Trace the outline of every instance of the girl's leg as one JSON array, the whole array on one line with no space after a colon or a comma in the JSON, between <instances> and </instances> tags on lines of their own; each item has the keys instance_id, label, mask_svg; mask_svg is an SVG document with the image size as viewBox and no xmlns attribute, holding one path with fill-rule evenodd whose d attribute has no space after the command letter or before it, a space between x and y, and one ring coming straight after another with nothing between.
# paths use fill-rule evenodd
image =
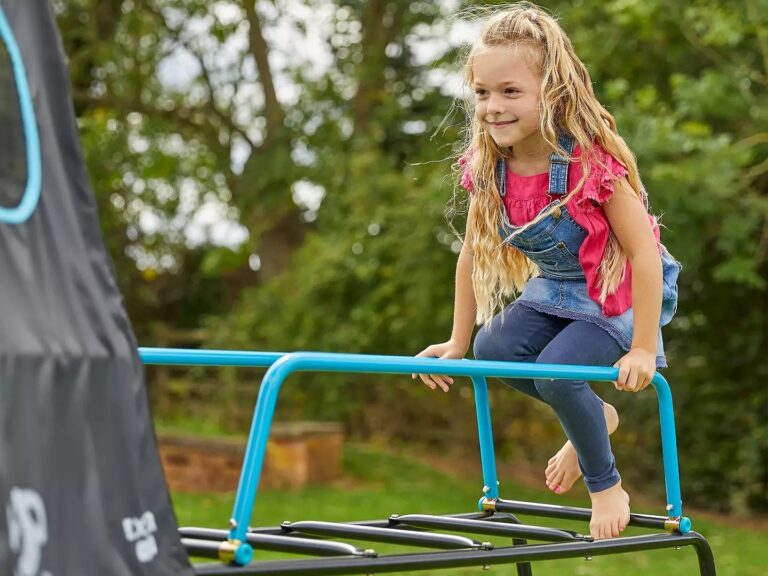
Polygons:
<instances>
[{"instance_id":1,"label":"girl's leg","mask_svg":"<svg viewBox=\"0 0 768 576\"><path fill-rule=\"evenodd\" d=\"M611 450L603 402L593 391L587 382L582 380L559 380L535 379L535 386L540 395L555 411L568 437L579 456L579 463L589 492L601 491L618 483L620 479ZM584 321L573 321L556 336L539 354L537 362L542 363L611 366L624 354L623 350L608 333L597 325Z\"/></svg>"},{"instance_id":2,"label":"girl's leg","mask_svg":"<svg viewBox=\"0 0 768 576\"><path fill-rule=\"evenodd\" d=\"M555 493L562 494L570 490L573 485L582 475L581 469L576 451L569 439L558 452L549 460L545 471L546 485ZM616 409L610 404L604 402L603 408L608 434L612 434L618 428L619 418Z\"/></svg>"},{"instance_id":3,"label":"girl's leg","mask_svg":"<svg viewBox=\"0 0 768 576\"><path fill-rule=\"evenodd\" d=\"M567 319L539 312L523 305L513 303L492 319L491 324L480 329L475 337L473 349L475 358L479 360L487 360L513 362L535 362L543 349L572 321ZM536 389L534 381L530 379L501 379L504 383L541 401L545 401Z\"/></svg>"},{"instance_id":4,"label":"girl's leg","mask_svg":"<svg viewBox=\"0 0 768 576\"><path fill-rule=\"evenodd\" d=\"M578 455L578 462L592 500L592 518L590 529L593 538L606 538L618 536L629 521L629 498L621 486L621 481L610 446L603 401L592 390L586 381L535 379L536 390L555 410L572 445ZM556 336L539 355L538 363L601 365L610 366L623 355L623 351L608 333L592 323L575 320Z\"/></svg>"},{"instance_id":5,"label":"girl's leg","mask_svg":"<svg viewBox=\"0 0 768 576\"><path fill-rule=\"evenodd\" d=\"M474 354L476 359L514 362L538 362L540 354L564 329L575 321L539 312L526 306L513 303L493 319L490 325L479 330L474 341ZM567 492L581 475L575 450L569 441L549 462L546 472L548 487L557 493ZM573 348L569 364L610 365L616 360L609 361L613 355L620 352L618 346L608 334L598 327L589 324L600 337L598 349L608 354L597 354L594 348L581 345ZM538 400L545 402L532 379L501 379L504 383ZM605 404L603 410L609 434L618 427L618 416L612 405ZM602 342L607 336L608 342ZM611 347L615 345L615 353Z\"/></svg>"}]
</instances>

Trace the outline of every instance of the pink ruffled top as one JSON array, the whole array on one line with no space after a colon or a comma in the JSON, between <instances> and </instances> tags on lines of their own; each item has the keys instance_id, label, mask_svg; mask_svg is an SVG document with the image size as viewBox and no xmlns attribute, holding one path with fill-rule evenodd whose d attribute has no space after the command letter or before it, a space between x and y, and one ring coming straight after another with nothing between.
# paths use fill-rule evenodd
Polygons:
<instances>
[{"instance_id":1,"label":"pink ruffled top","mask_svg":"<svg viewBox=\"0 0 768 576\"><path fill-rule=\"evenodd\" d=\"M610 232L610 225L602 206L613 194L615 181L627 175L627 168L597 144L594 151L595 158L590 165L590 172L582 190L568 202L567 209L574 221L588 233L579 250L579 261L584 271L588 293L591 299L601 305L602 312L607 316L621 315L632 306L631 289L631 266L627 261L624 278L615 293L608 294L605 302L600 304L599 267L606 249ZM529 176L522 176L507 170L507 193L503 200L510 223L516 226L525 225L551 202L546 193L548 189L548 172ZM569 192L575 188L583 174L580 161L581 149L577 144L573 154L574 160L569 164L568 187ZM466 167L461 179L461 185L471 193L475 189L468 165L468 155L459 160L461 165ZM648 213L660 251L661 249L659 228L655 218Z\"/></svg>"}]
</instances>

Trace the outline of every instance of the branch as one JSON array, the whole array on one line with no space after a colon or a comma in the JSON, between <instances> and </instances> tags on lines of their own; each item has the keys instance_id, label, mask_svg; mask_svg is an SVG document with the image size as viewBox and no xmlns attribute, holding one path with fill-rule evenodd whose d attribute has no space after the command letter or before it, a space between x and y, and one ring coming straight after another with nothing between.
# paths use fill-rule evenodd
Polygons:
<instances>
[{"instance_id":1,"label":"branch","mask_svg":"<svg viewBox=\"0 0 768 576\"><path fill-rule=\"evenodd\" d=\"M227 127L232 132L239 134L250 146L253 150L257 147L245 130L236 125L231 118L231 114L225 113L218 108L215 101L215 89L211 80L209 72L204 61L203 55L191 47L191 45L182 40L184 46L194 55L201 67L203 80L205 82L209 98L211 104L210 108L223 125Z\"/></svg>"},{"instance_id":2,"label":"branch","mask_svg":"<svg viewBox=\"0 0 768 576\"><path fill-rule=\"evenodd\" d=\"M749 168L743 178L748 182L752 181L758 177L768 172L768 158L756 165Z\"/></svg>"},{"instance_id":3,"label":"branch","mask_svg":"<svg viewBox=\"0 0 768 576\"><path fill-rule=\"evenodd\" d=\"M230 114L222 110L216 105L215 94L215 88L211 79L209 70L205 63L203 55L197 50L192 45L187 39L183 38L183 26L175 28L169 26L161 12L147 0L142 0L141 3L145 9L156 17L170 34L177 45L183 47L193 55L200 65L202 78L208 93L209 108L220 123L219 127L224 126L230 131L238 134L255 150L256 145L244 129L235 124L232 119ZM218 133L216 136L218 141ZM173 51L169 49L168 52Z\"/></svg>"},{"instance_id":4,"label":"branch","mask_svg":"<svg viewBox=\"0 0 768 576\"><path fill-rule=\"evenodd\" d=\"M362 46L363 56L359 68L357 93L355 97L353 119L355 130L365 132L366 127L370 121L373 109L384 88L385 79L384 70L387 64L385 50L387 45L392 42L400 30L403 14L407 8L403 2L395 2L391 22L388 26L384 25L386 12L392 3L387 0L373 0L364 4L361 19L362 29Z\"/></svg>"},{"instance_id":5,"label":"branch","mask_svg":"<svg viewBox=\"0 0 768 576\"><path fill-rule=\"evenodd\" d=\"M763 60L763 65L767 73L768 71L768 36L764 27L760 25L758 11L753 0L746 0L747 14L751 24L755 25L755 31Z\"/></svg>"},{"instance_id":6,"label":"branch","mask_svg":"<svg viewBox=\"0 0 768 576\"><path fill-rule=\"evenodd\" d=\"M264 93L266 126L265 142L276 136L282 130L285 114L276 95L273 76L268 59L268 47L263 35L260 18L256 9L255 0L241 0L249 25L249 46L256 63L261 85Z\"/></svg>"},{"instance_id":7,"label":"branch","mask_svg":"<svg viewBox=\"0 0 768 576\"><path fill-rule=\"evenodd\" d=\"M749 148L761 144L768 143L768 132L761 132L749 136L739 141L734 143L734 147L739 148Z\"/></svg>"},{"instance_id":8,"label":"branch","mask_svg":"<svg viewBox=\"0 0 768 576\"><path fill-rule=\"evenodd\" d=\"M727 58L716 51L702 41L684 21L684 15L679 12L677 12L672 20L685 39L695 48L719 67L731 73L733 69L737 68L737 63ZM756 71L754 80L763 85L768 85L765 75ZM666 2L666 5L671 8L676 8L679 4Z\"/></svg>"}]
</instances>

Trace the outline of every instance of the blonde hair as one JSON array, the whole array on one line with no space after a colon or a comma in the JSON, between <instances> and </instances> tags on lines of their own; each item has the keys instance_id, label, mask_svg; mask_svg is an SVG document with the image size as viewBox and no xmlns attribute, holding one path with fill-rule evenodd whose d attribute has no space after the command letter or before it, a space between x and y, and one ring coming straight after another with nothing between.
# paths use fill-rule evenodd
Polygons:
<instances>
[{"instance_id":1,"label":"blonde hair","mask_svg":"<svg viewBox=\"0 0 768 576\"><path fill-rule=\"evenodd\" d=\"M469 50L464 59L465 79L471 89L473 84L473 57L483 48L522 46L532 48L537 57L535 63L541 76L540 111L540 132L549 146L562 156L572 158L558 143L558 133L569 133L581 149L582 177L574 189L563 198L561 204L565 204L582 189L589 175L590 166L596 159L594 150L597 143L627 168L629 184L634 192L646 202L634 155L617 131L615 119L596 99L587 69L575 53L570 41L555 19L537 6L527 1L481 11L484 22L479 41ZM499 227L503 220L503 208L496 180L496 166L499 159L508 157L509 152L497 145L475 116L473 106L469 106L467 112L469 124L466 144L460 155L468 163L464 166L454 165L457 170L468 170L473 182L472 202L467 222L467 241L473 253L474 263L472 279L477 305L477 323L487 323L502 308L507 298L521 291L526 282L539 273L537 265L507 242L500 242ZM618 288L624 277L627 258L612 231L598 272L601 303ZM558 207L552 207L517 231L515 235L554 212Z\"/></svg>"}]
</instances>

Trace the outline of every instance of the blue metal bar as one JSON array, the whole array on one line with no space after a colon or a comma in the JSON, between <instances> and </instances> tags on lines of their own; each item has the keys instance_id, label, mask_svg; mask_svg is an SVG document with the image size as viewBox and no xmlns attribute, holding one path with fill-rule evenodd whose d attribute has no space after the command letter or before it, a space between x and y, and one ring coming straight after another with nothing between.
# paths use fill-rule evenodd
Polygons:
<instances>
[{"instance_id":1,"label":"blue metal bar","mask_svg":"<svg viewBox=\"0 0 768 576\"><path fill-rule=\"evenodd\" d=\"M482 468L483 472L484 488L485 497L493 499L498 498L499 494L491 420L486 378L475 376L472 380L474 388L480 450Z\"/></svg>"},{"instance_id":2,"label":"blue metal bar","mask_svg":"<svg viewBox=\"0 0 768 576\"><path fill-rule=\"evenodd\" d=\"M283 381L290 373L300 371L326 371L372 373L437 373L455 376L481 377L488 376L515 378L579 379L595 381L614 381L618 376L618 368L522 363L512 363L387 356L298 352L285 355L271 366L262 381L233 512L233 528L230 533L231 538L242 541L249 522L255 499L269 431L278 393ZM669 384L657 373L652 382L659 393L663 428L662 441L665 475L668 494L668 513L670 518L680 517L682 513L674 431L668 430L674 423Z\"/></svg>"},{"instance_id":3,"label":"blue metal bar","mask_svg":"<svg viewBox=\"0 0 768 576\"><path fill-rule=\"evenodd\" d=\"M287 354L233 351L158 349L142 348L140 354L145 363L162 364L270 367L262 382L257 401L234 507L230 537L243 542L254 504L273 415L281 384L290 373L300 371L320 371L405 374L416 373L438 373L472 378L475 386L484 480L489 488L488 498L496 487L496 476L486 384L478 385L485 377L518 378L577 379L593 381L616 381L619 369L605 367L457 360L392 356L300 352ZM657 372L651 382L658 394L668 514L671 519L680 518L682 514L674 416L671 392L667 381ZM680 525L690 529L690 520L683 518Z\"/></svg>"},{"instance_id":4,"label":"blue metal bar","mask_svg":"<svg viewBox=\"0 0 768 576\"><path fill-rule=\"evenodd\" d=\"M144 364L161 365L208 366L269 367L285 353L273 352L260 352L217 350L204 350L142 347L138 349L140 358Z\"/></svg>"},{"instance_id":5,"label":"blue metal bar","mask_svg":"<svg viewBox=\"0 0 768 576\"><path fill-rule=\"evenodd\" d=\"M662 449L667 502L667 511L670 518L682 517L682 506L677 447L675 422L671 390L665 378L657 372L652 381L657 393L661 426ZM683 532L690 530L690 520L683 519L682 527L687 528Z\"/></svg>"}]
</instances>

